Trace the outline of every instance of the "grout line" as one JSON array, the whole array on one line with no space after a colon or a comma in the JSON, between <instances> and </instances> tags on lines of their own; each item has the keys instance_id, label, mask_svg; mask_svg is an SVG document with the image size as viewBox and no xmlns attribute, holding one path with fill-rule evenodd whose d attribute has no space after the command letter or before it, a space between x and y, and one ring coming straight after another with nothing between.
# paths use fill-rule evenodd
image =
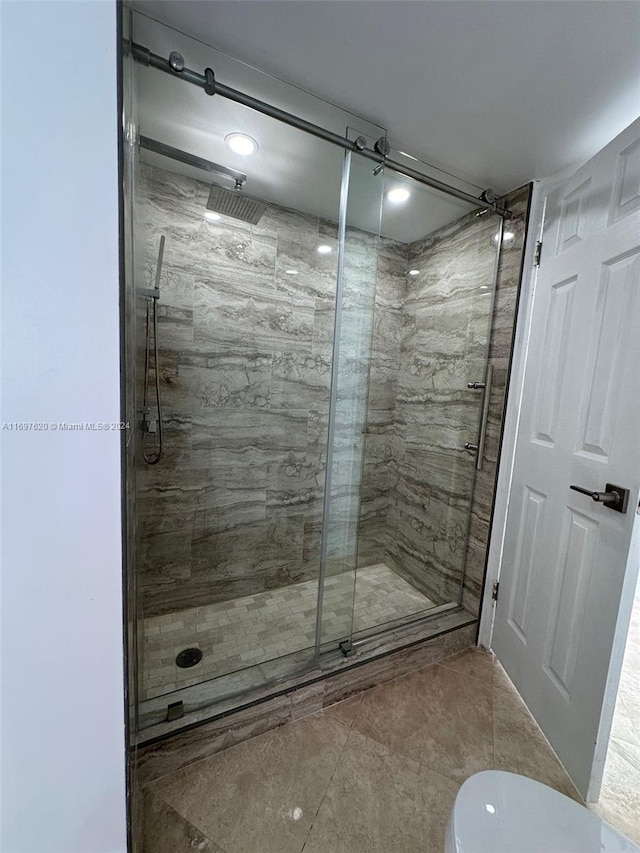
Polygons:
<instances>
[{"instance_id":1,"label":"grout line","mask_svg":"<svg viewBox=\"0 0 640 853\"><path fill-rule=\"evenodd\" d=\"M302 847L299 853L304 853L304 849L308 841L314 825L322 807L339 766L351 736L350 730L347 735L343 746L337 759L333 770L314 816L310 825Z\"/></svg>"}]
</instances>

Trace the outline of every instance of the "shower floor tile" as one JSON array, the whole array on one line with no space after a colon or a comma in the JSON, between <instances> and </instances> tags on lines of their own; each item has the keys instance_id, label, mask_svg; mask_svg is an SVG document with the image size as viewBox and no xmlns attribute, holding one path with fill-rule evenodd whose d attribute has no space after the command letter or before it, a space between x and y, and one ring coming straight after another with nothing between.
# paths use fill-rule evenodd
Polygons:
<instances>
[{"instance_id":1,"label":"shower floor tile","mask_svg":"<svg viewBox=\"0 0 640 853\"><path fill-rule=\"evenodd\" d=\"M189 609L166 615L146 618L144 624L141 684L141 699L146 700L310 647L314 645L318 586L317 579L225 602ZM357 632L398 620L435 607L434 603L385 565L381 563L357 570L356 598L353 616L353 630ZM354 577L352 572L326 577L323 610L323 638L335 639L349 634ZM204 658L196 666L185 669L176 666L175 659L179 652L188 647L201 648Z\"/></svg>"}]
</instances>

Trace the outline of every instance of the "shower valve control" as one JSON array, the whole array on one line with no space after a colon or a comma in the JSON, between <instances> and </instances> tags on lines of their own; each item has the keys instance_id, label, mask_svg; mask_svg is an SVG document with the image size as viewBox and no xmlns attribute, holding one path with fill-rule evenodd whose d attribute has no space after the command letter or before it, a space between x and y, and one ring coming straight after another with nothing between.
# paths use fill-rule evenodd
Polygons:
<instances>
[{"instance_id":1,"label":"shower valve control","mask_svg":"<svg viewBox=\"0 0 640 853\"><path fill-rule=\"evenodd\" d=\"M155 434L157 430L157 422L155 418L152 418L148 412L144 412L142 418L142 430L146 433Z\"/></svg>"},{"instance_id":2,"label":"shower valve control","mask_svg":"<svg viewBox=\"0 0 640 853\"><path fill-rule=\"evenodd\" d=\"M467 382L467 387L470 389L483 389L486 387L485 382L479 381L475 381L471 382Z\"/></svg>"}]
</instances>

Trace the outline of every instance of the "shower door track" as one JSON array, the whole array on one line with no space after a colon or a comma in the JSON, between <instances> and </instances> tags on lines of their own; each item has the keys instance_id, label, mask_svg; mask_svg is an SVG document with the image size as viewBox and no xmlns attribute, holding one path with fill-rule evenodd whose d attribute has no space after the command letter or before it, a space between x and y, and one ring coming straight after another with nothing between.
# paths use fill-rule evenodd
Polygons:
<instances>
[{"instance_id":1,"label":"shower door track","mask_svg":"<svg viewBox=\"0 0 640 853\"><path fill-rule=\"evenodd\" d=\"M266 102L223 84L216 80L214 72L208 67L203 75L185 67L181 55L173 51L168 59L153 53L148 48L133 42L131 46L133 58L138 62L146 66L155 68L203 89L207 95L218 95L241 104L289 125L357 154L419 183L471 203L507 219L511 217L510 211L436 179L432 178L397 161L389 159L383 151L389 148L384 137L375 144L380 147L381 151L367 148L364 136L353 141Z\"/></svg>"},{"instance_id":2,"label":"shower door track","mask_svg":"<svg viewBox=\"0 0 640 853\"><path fill-rule=\"evenodd\" d=\"M397 638L397 644L373 649L369 655L345 658L337 647L327 648L315 653L289 674L268 680L257 687L264 693L255 698L256 686L216 697L215 678L208 682L209 689L205 698L201 694L203 684L184 687L140 704L156 704L156 709L146 713L141 710L147 724L137 730L136 742L138 746L150 745L217 720L229 717L293 692L330 679L392 655L461 630L476 623L477 619L457 604L453 603L438 607L405 623L383 627L369 632L365 628L353 641L354 649L367 646L394 634L406 634ZM170 697L175 702L179 696L183 698L185 713L174 726L166 727L167 719L162 720L169 703L165 701ZM461 617L453 624L443 625L430 632L415 631L423 626L427 628L437 617ZM329 666L331 660L344 662L344 666ZM200 695L195 702L190 693L197 689ZM305 650L300 650L297 654L302 662Z\"/></svg>"}]
</instances>

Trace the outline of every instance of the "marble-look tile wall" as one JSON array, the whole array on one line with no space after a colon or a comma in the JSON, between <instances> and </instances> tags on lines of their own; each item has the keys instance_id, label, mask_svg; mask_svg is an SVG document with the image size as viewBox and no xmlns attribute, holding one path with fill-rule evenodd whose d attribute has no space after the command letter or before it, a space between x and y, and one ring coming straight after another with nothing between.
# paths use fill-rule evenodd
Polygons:
<instances>
[{"instance_id":1,"label":"marble-look tile wall","mask_svg":"<svg viewBox=\"0 0 640 853\"><path fill-rule=\"evenodd\" d=\"M379 265L386 273L376 298L374 353L379 329L387 330L384 354L371 366L376 382L369 404L359 535L359 566L384 561L437 604L458 600L465 569L463 604L477 614L487 544L510 354L529 190L528 186L509 195L505 203L515 212L507 227L515 236L504 244L499 263L497 289L491 318L491 289L495 272L497 217L469 214L408 246L382 243ZM477 441L482 393L467 389L467 382L484 379L488 334L490 333L489 355L494 375L482 472L475 472L475 456L464 449L465 443ZM416 277L405 276L408 267L421 270Z\"/></svg>"},{"instance_id":2,"label":"marble-look tile wall","mask_svg":"<svg viewBox=\"0 0 640 853\"><path fill-rule=\"evenodd\" d=\"M388 554L391 548L389 523L390 507L390 489L396 478L395 452L397 431L396 410L401 359L401 345L404 318L403 314L409 246L383 237L379 242L378 265L378 280L375 299L370 374L358 533L358 566L366 566L389 561Z\"/></svg>"},{"instance_id":3,"label":"marble-look tile wall","mask_svg":"<svg viewBox=\"0 0 640 853\"><path fill-rule=\"evenodd\" d=\"M138 575L146 616L254 594L318 576L325 469L336 273L336 224L274 206L269 208L257 226L227 219L212 223L203 219L209 185L145 165L141 171L137 218L145 237L146 279L153 281L160 235L166 236L159 314L160 372L165 431L164 457L158 466L137 463ZM474 478L474 459L462 447L476 438L481 394L467 391L466 382L482 378L490 287L493 275L495 218L469 215L410 246L381 238L377 254L369 236L349 231L332 486L328 572L335 573L350 567L357 538L359 566L385 562L437 603L456 599L464 565L467 528ZM495 472L496 434L500 426L522 246L521 227L514 242L504 248L492 328L491 354L496 370L484 471L476 482L464 604L477 610ZM319 242L331 245L335 252L322 256L316 252ZM528 188L511 197L525 209ZM422 270L415 278L405 276L409 266Z\"/></svg>"},{"instance_id":4,"label":"marble-look tile wall","mask_svg":"<svg viewBox=\"0 0 640 853\"><path fill-rule=\"evenodd\" d=\"M493 239L499 223L495 217L478 217L472 212L409 246L409 267L420 270L418 276L408 276L403 304L403 321L393 451L395 474L390 490L388 551L392 566L438 604L458 599L464 564L464 552L474 476L475 456L464 448L466 442L477 442L481 393L467 389L468 381L483 380L496 249Z\"/></svg>"},{"instance_id":5,"label":"marble-look tile wall","mask_svg":"<svg viewBox=\"0 0 640 853\"><path fill-rule=\"evenodd\" d=\"M336 281L336 224L272 205L256 226L225 218L212 223L204 219L209 185L150 166L143 166L137 216L145 237L146 282L154 280L160 236L166 237L159 307L160 372L165 434L164 456L158 465L138 464L137 493L139 574L146 616L248 595L318 576ZM366 414L368 358L362 356L362 346L368 349L376 273L370 236L349 231L343 322L346 337L342 355L334 466L333 554L344 554L345 541L354 541L354 484L358 482L362 421ZM330 255L317 254L320 242L335 249ZM361 400L359 406L346 405L349 398Z\"/></svg>"}]
</instances>

